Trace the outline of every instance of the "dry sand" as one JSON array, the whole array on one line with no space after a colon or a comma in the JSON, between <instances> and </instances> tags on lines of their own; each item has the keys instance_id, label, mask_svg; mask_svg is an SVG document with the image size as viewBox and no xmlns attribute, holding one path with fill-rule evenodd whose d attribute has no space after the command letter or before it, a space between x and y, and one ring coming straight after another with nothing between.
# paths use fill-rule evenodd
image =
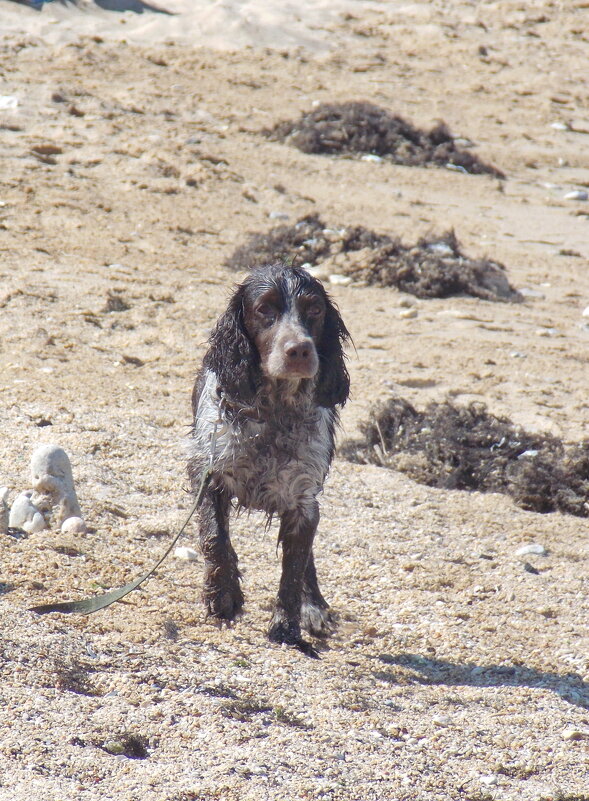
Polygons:
<instances>
[{"instance_id":1,"label":"dry sand","mask_svg":"<svg viewBox=\"0 0 589 801\"><path fill-rule=\"evenodd\" d=\"M429 400L480 401L531 430L552 432L571 442L586 437L589 420L589 202L564 197L589 185L588 9L586 1L365 3L169 3L179 15L109 11L91 4L45 5L42 11L0 0L0 95L17 98L17 107L0 112L0 253L1 481L15 493L29 486L29 459L36 444L55 441L69 452L89 533L76 536L47 531L21 540L2 536L0 739L0 799L149 801L339 799L578 801L589 798L588 520L524 512L504 496L433 490L388 470L336 460L324 494L316 557L326 596L341 620L318 662L268 644L264 634L279 572L274 529L266 534L257 515L237 519L232 527L244 574L247 613L233 629L218 630L204 619L199 599L201 565L170 559L140 593L93 617L36 617L26 607L47 600L79 597L132 579L156 560L190 507L181 443L189 427L191 384L211 326L237 277L221 265L248 233L316 211L330 225L362 225L412 242L425 233L453 228L469 256L499 260L527 299L519 306L465 298L416 301L417 317L402 317L401 295L393 289L331 287L357 346L349 355L354 395L343 416L344 436L353 436L372 404L397 390L421 409ZM506 179L305 154L256 133L324 102L367 99L428 128L440 119L476 145L476 153L505 172ZM547 556L517 556L516 550L528 542L543 544ZM194 527L183 544L195 545Z\"/></svg>"}]
</instances>

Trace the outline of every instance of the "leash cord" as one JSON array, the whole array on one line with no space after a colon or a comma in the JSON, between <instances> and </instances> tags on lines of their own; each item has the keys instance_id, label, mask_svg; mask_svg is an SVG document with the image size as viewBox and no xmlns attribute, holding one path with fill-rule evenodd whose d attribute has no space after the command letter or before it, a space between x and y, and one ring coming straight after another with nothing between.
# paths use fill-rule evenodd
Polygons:
<instances>
[{"instance_id":1,"label":"leash cord","mask_svg":"<svg viewBox=\"0 0 589 801\"><path fill-rule=\"evenodd\" d=\"M89 614L105 608L118 601L137 588L153 574L168 556L184 532L188 524L201 504L207 487L211 478L214 452L216 442L217 426L216 423L211 440L211 454L209 463L203 471L199 488L194 505L184 523L165 552L153 567L145 574L123 586L100 595L75 601L41 604L28 609L38 614L45 614L53 612Z\"/></svg>"}]
</instances>

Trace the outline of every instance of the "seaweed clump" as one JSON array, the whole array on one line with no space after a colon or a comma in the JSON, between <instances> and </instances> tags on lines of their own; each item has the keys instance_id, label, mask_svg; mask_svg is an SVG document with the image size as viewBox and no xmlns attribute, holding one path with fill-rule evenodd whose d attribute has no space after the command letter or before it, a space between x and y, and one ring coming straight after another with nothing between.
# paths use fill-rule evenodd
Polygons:
<instances>
[{"instance_id":1,"label":"seaweed clump","mask_svg":"<svg viewBox=\"0 0 589 801\"><path fill-rule=\"evenodd\" d=\"M472 174L487 174L500 178L506 177L499 169L486 163L467 150L459 148L447 125L443 121L428 131L420 129L401 117L367 101L350 101L348 102L322 104L295 120L278 122L273 128L261 131L268 138L293 145L303 152L309 154L342 155L372 154L406 166L440 166Z\"/></svg>"},{"instance_id":2,"label":"seaweed clump","mask_svg":"<svg viewBox=\"0 0 589 801\"><path fill-rule=\"evenodd\" d=\"M442 298L460 295L466 295L492 301L521 301L523 297L509 284L504 266L497 262L486 259L473 259L465 255L453 231L421 238L415 245L405 246L398 238L376 233L362 226L339 228L327 228L317 213L303 218L293 225L280 225L265 233L251 233L247 242L236 250L225 264L232 269L249 270L254 265L284 260L296 267L314 267L326 262L331 270L351 277L356 284L393 287L421 298Z\"/></svg>"},{"instance_id":3,"label":"seaweed clump","mask_svg":"<svg viewBox=\"0 0 589 801\"><path fill-rule=\"evenodd\" d=\"M376 409L361 428L363 439L344 443L339 451L345 458L356 463L380 465L403 472L415 480L433 487L508 494L522 508L540 513L559 512L585 517L589 517L589 439L567 447L558 437L529 433L506 418L491 415L483 404L473 403L465 407L457 407L449 402L431 403L420 413L404 398L394 397Z\"/></svg>"}]
</instances>

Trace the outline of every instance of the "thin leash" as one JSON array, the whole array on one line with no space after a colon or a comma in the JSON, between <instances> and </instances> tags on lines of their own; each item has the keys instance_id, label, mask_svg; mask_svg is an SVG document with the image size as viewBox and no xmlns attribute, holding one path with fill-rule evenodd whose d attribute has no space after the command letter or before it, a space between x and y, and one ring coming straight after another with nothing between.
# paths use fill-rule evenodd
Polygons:
<instances>
[{"instance_id":1,"label":"thin leash","mask_svg":"<svg viewBox=\"0 0 589 801\"><path fill-rule=\"evenodd\" d=\"M28 609L38 614L46 614L51 612L89 614L109 606L124 597L137 588L153 575L175 546L202 502L213 472L214 459L217 441L217 428L223 422L219 419L215 421L211 439L210 454L209 461L202 473L200 484L194 504L184 523L167 549L157 562L148 572L126 585L103 594L80 600L42 604Z\"/></svg>"}]
</instances>

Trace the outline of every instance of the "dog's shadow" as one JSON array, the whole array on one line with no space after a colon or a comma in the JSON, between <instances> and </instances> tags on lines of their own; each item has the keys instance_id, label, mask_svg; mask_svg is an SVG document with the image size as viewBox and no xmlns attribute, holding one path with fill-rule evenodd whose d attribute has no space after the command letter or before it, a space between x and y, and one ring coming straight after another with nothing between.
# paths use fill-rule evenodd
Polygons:
<instances>
[{"instance_id":1,"label":"dog's shadow","mask_svg":"<svg viewBox=\"0 0 589 801\"><path fill-rule=\"evenodd\" d=\"M525 687L551 690L568 703L589 710L589 685L577 673L571 672L567 673L545 672L519 665L479 665L472 663L461 664L439 659L431 658L416 654L403 653L398 655L380 654L377 660L389 666L397 666L414 671L412 681L426 685L464 686L479 687ZM402 682L402 677L391 669L376 671L375 678L395 684Z\"/></svg>"}]
</instances>

